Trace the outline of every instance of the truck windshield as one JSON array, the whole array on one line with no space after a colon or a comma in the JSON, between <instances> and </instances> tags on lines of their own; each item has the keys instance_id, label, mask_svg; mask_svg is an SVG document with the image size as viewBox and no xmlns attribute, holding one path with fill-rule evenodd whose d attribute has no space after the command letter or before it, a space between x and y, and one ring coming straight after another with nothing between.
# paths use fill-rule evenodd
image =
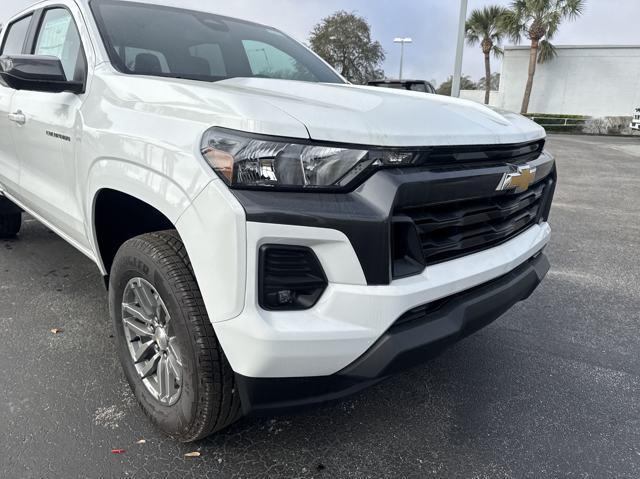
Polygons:
<instances>
[{"instance_id":1,"label":"truck windshield","mask_svg":"<svg viewBox=\"0 0 640 479\"><path fill-rule=\"evenodd\" d=\"M208 81L216 81L238 77L255 77L331 83L345 83L335 72L304 47L278 30L252 23L206 13L164 6L109 0L92 0L91 7L112 63L119 71L129 74L148 75Z\"/></svg>"}]
</instances>

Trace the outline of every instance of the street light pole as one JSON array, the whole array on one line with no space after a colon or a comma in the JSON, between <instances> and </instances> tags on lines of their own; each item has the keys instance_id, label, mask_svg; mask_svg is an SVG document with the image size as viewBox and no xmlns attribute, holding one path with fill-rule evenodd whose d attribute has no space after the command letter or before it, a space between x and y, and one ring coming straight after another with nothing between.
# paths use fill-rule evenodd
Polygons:
<instances>
[{"instance_id":1,"label":"street light pole","mask_svg":"<svg viewBox=\"0 0 640 479\"><path fill-rule=\"evenodd\" d=\"M464 50L465 30L466 18L467 14L468 0L461 0L459 24L458 29L457 48L451 94L452 97L460 97L460 90L462 70L463 54Z\"/></svg>"},{"instance_id":2,"label":"street light pole","mask_svg":"<svg viewBox=\"0 0 640 479\"><path fill-rule=\"evenodd\" d=\"M412 39L408 37L404 38L399 37L394 39L394 43L400 43L401 45L401 51L400 66L399 79L402 80L403 74L404 52L404 47L406 43L412 43Z\"/></svg>"}]
</instances>

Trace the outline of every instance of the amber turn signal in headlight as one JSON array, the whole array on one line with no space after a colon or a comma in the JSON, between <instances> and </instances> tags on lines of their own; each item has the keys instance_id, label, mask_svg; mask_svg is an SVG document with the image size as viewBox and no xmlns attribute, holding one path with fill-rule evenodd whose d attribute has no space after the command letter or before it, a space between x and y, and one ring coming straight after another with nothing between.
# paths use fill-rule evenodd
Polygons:
<instances>
[{"instance_id":1,"label":"amber turn signal in headlight","mask_svg":"<svg viewBox=\"0 0 640 479\"><path fill-rule=\"evenodd\" d=\"M259 136L213 127L204 134L201 149L204 158L215 171L232 187L247 188L259 188L319 190L345 189L354 184L359 178L377 168L393 166L401 166L413 164L417 154L410 152L340 146L301 140L295 141Z\"/></svg>"}]
</instances>

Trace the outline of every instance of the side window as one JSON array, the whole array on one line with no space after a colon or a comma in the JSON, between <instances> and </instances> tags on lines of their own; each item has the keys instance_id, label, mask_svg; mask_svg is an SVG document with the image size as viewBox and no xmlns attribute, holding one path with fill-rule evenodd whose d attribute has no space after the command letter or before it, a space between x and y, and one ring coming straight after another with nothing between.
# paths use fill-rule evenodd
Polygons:
<instances>
[{"instance_id":1,"label":"side window","mask_svg":"<svg viewBox=\"0 0 640 479\"><path fill-rule=\"evenodd\" d=\"M251 40L244 40L243 45L248 58L253 75L257 76L280 79L286 79L308 81L317 81L317 79L305 66L296 61L293 57L273 46L262 42Z\"/></svg>"},{"instance_id":2,"label":"side window","mask_svg":"<svg viewBox=\"0 0 640 479\"><path fill-rule=\"evenodd\" d=\"M18 55L22 53L28 31L32 17L32 14L15 22L8 26L8 30L6 34L2 51L2 55Z\"/></svg>"},{"instance_id":3,"label":"side window","mask_svg":"<svg viewBox=\"0 0 640 479\"><path fill-rule=\"evenodd\" d=\"M61 61L66 77L70 80L83 81L85 76L86 64L78 31L70 12L62 7L46 10L40 28L34 53L36 55L45 55L58 57Z\"/></svg>"}]
</instances>

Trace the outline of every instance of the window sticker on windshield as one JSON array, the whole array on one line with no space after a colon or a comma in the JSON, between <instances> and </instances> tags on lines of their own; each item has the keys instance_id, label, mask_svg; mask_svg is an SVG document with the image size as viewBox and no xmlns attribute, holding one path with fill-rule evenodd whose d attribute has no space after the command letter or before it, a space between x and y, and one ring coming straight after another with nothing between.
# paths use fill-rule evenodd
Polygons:
<instances>
[{"instance_id":1,"label":"window sticker on windshield","mask_svg":"<svg viewBox=\"0 0 640 479\"><path fill-rule=\"evenodd\" d=\"M62 58L66 39L67 37L71 22L71 18L69 15L65 15L60 18L49 20L43 24L37 47L36 55L48 55Z\"/></svg>"}]
</instances>

